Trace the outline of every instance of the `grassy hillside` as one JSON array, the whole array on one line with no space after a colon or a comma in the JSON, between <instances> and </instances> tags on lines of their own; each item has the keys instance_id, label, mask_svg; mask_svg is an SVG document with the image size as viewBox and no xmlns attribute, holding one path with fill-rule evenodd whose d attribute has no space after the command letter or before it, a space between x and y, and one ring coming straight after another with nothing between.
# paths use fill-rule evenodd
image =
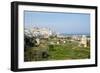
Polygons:
<instances>
[{"instance_id":1,"label":"grassy hillside","mask_svg":"<svg viewBox=\"0 0 100 73\"><path fill-rule=\"evenodd\" d=\"M41 44L39 46L35 47L27 48L27 49L24 54L24 59L25 57L24 61L36 61L51 60L63 60L78 59L85 59L90 58L90 47L82 47L78 46L78 42L73 42L75 41L72 42L66 41L66 43L56 44L50 44L51 41L56 42L56 40L52 40L51 39L47 40L41 40Z\"/></svg>"}]
</instances>

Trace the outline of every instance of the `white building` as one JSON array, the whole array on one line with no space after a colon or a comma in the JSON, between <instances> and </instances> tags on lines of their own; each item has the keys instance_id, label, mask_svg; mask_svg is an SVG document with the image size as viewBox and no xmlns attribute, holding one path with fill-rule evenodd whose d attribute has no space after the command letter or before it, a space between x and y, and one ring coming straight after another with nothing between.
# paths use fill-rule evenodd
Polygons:
<instances>
[{"instance_id":1,"label":"white building","mask_svg":"<svg viewBox=\"0 0 100 73\"><path fill-rule=\"evenodd\" d=\"M82 35L82 37L80 41L79 45L84 45L82 46L87 47L88 45L88 41L89 39L85 36L87 35Z\"/></svg>"},{"instance_id":2,"label":"white building","mask_svg":"<svg viewBox=\"0 0 100 73\"><path fill-rule=\"evenodd\" d=\"M52 31L46 28L42 28L34 27L32 28L24 31L26 32L27 30L27 35L31 35L30 34L35 37L44 38L50 38L48 37L52 35Z\"/></svg>"}]
</instances>

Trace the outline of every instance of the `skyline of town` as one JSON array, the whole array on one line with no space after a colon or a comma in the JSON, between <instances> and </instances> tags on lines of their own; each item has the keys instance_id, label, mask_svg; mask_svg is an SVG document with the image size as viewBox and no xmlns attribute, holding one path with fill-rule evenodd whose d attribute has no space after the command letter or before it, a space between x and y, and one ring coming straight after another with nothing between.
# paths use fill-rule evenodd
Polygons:
<instances>
[{"instance_id":1,"label":"skyline of town","mask_svg":"<svg viewBox=\"0 0 100 73\"><path fill-rule=\"evenodd\" d=\"M75 34L90 34L90 15L88 14L80 14L76 13L78 14L74 13L55 13L41 12L36 12L24 11L24 18L25 16L24 20L25 28L30 27L36 26L37 27L44 28L48 28L52 30L60 33Z\"/></svg>"}]
</instances>

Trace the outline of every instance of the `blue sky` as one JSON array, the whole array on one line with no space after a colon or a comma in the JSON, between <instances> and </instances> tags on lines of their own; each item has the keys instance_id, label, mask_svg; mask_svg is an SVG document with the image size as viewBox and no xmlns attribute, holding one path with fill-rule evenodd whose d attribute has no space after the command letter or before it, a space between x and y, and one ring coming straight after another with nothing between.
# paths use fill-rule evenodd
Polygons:
<instances>
[{"instance_id":1,"label":"blue sky","mask_svg":"<svg viewBox=\"0 0 100 73\"><path fill-rule=\"evenodd\" d=\"M33 26L50 28L50 29L59 33L74 34L89 34L90 32L90 15L88 14L84 14L80 13L82 14L78 13L59 13L45 12L36 12L32 11L34 12L30 11L24 11L24 21L26 29L28 27L29 27Z\"/></svg>"}]
</instances>

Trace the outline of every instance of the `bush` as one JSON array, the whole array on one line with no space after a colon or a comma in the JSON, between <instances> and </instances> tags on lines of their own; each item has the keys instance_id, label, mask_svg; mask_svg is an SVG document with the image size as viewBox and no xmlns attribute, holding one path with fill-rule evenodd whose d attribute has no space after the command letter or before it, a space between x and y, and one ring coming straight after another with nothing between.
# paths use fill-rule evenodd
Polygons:
<instances>
[{"instance_id":1,"label":"bush","mask_svg":"<svg viewBox=\"0 0 100 73\"><path fill-rule=\"evenodd\" d=\"M49 51L55 51L54 46L55 45L48 45L49 47Z\"/></svg>"}]
</instances>

